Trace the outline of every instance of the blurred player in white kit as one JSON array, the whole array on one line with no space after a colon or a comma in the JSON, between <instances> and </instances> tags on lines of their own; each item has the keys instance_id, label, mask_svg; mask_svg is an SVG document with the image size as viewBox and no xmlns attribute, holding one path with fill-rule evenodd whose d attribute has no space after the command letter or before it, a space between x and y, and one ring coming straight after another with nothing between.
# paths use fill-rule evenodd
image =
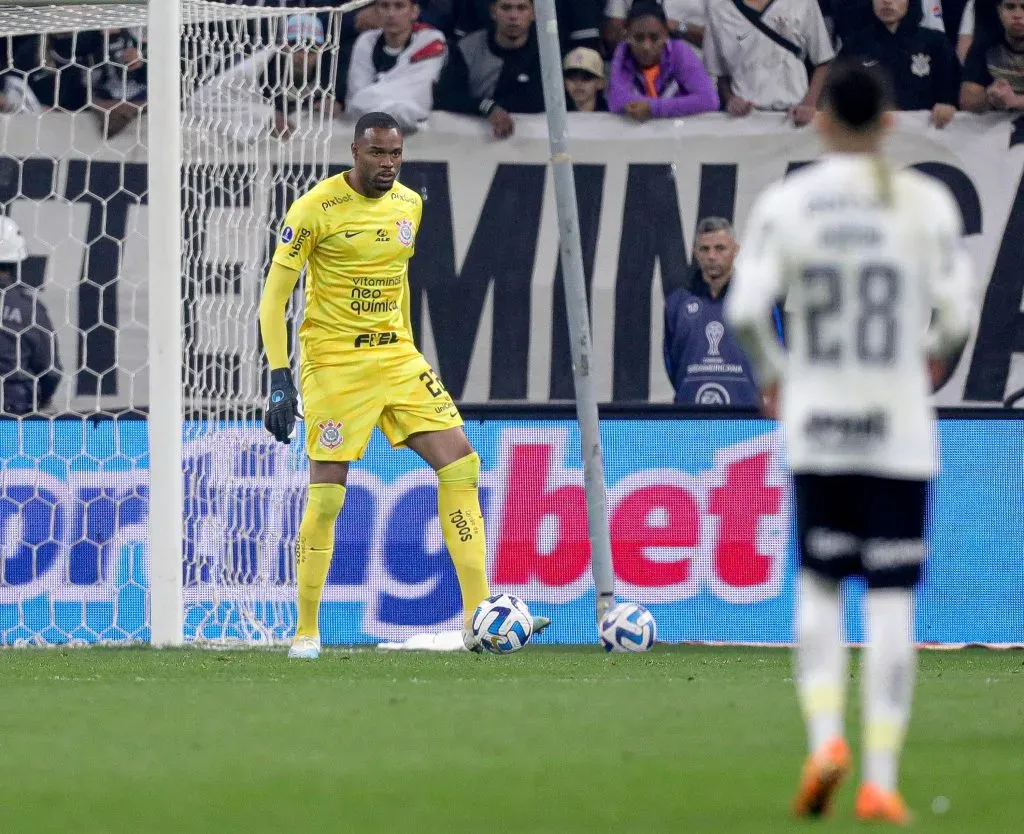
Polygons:
<instances>
[{"instance_id":1,"label":"blurred player in white kit","mask_svg":"<svg viewBox=\"0 0 1024 834\"><path fill-rule=\"evenodd\" d=\"M856 797L858 818L904 825L910 816L897 787L898 761L910 713L916 662L913 638L913 596L925 558L925 520L928 489L938 461L932 382L967 340L974 315L971 268L961 241L961 220L957 204L943 185L915 171L889 169L881 152L889 121L885 77L858 61L839 62L831 71L817 125L828 153L822 160L766 190L753 209L726 309L727 317L757 371L768 416L781 418L793 481L801 563L795 631L797 688L809 735L809 752L793 808L798 817L824 815L852 762L843 727L847 653L842 638L841 579L860 575L866 582L863 670L863 780ZM772 327L771 306L787 297L787 349L784 355Z\"/></svg>"}]
</instances>

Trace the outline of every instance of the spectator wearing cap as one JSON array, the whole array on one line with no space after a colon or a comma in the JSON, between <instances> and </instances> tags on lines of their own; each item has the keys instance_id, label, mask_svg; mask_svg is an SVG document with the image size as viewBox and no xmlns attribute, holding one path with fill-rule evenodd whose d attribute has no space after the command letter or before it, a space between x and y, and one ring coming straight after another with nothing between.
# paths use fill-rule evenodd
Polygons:
<instances>
[{"instance_id":1,"label":"spectator wearing cap","mask_svg":"<svg viewBox=\"0 0 1024 834\"><path fill-rule=\"evenodd\" d=\"M433 88L443 67L447 50L444 35L436 28L417 22L421 7L413 0L376 0L383 28L364 32L356 41L349 70L346 109L350 115L357 118L369 112L382 111L394 117L406 131L415 130L419 124L428 118L433 103Z\"/></svg>"},{"instance_id":2,"label":"spectator wearing cap","mask_svg":"<svg viewBox=\"0 0 1024 834\"><path fill-rule=\"evenodd\" d=\"M482 115L490 124L492 134L497 138L507 138L516 131L512 113L542 113L545 108L533 3L532 0L490 0L491 26L463 37L449 53L449 57L435 90L435 109Z\"/></svg>"},{"instance_id":3,"label":"spectator wearing cap","mask_svg":"<svg viewBox=\"0 0 1024 834\"><path fill-rule=\"evenodd\" d=\"M860 59L865 65L878 65L886 71L892 82L892 95L896 109L906 111L930 110L932 125L942 129L955 117L960 85L960 65L952 45L943 34L921 25L921 0L873 0L874 18L872 25L848 37L843 43L842 54Z\"/></svg>"},{"instance_id":4,"label":"spectator wearing cap","mask_svg":"<svg viewBox=\"0 0 1024 834\"><path fill-rule=\"evenodd\" d=\"M45 306L35 291L19 281L21 265L28 257L26 241L16 223L8 217L0 216L0 350L0 413L9 416L24 416L49 407L62 378L62 371L54 328Z\"/></svg>"},{"instance_id":5,"label":"spectator wearing cap","mask_svg":"<svg viewBox=\"0 0 1024 834\"><path fill-rule=\"evenodd\" d=\"M673 118L717 110L719 101L714 84L692 49L684 41L671 39L666 16L662 6L653 0L636 0L630 8L626 26L626 41L617 47L613 56L608 98L611 112L626 114L640 123L655 118Z\"/></svg>"},{"instance_id":6,"label":"spectator wearing cap","mask_svg":"<svg viewBox=\"0 0 1024 834\"><path fill-rule=\"evenodd\" d=\"M665 11L668 25L673 37L681 37L698 49L702 47L706 20L705 0L663 0L662 5ZM604 11L607 19L604 31L605 40L611 51L624 39L626 22L633 0L607 0Z\"/></svg>"},{"instance_id":7,"label":"spectator wearing cap","mask_svg":"<svg viewBox=\"0 0 1024 834\"><path fill-rule=\"evenodd\" d=\"M286 138L296 129L295 114L304 107L326 107L335 116L341 116L342 106L326 94L331 85L329 75L330 69L329 54L324 48L325 41L323 25L317 16L310 13L290 15L285 22L285 47L271 57L261 75L261 93L264 99L274 105L274 133L281 138Z\"/></svg>"},{"instance_id":8,"label":"spectator wearing cap","mask_svg":"<svg viewBox=\"0 0 1024 834\"><path fill-rule=\"evenodd\" d=\"M570 52L565 58L563 66L568 108L570 112L606 112L610 109L604 92L606 85L604 62L599 53L586 47L578 47Z\"/></svg>"},{"instance_id":9,"label":"spectator wearing cap","mask_svg":"<svg viewBox=\"0 0 1024 834\"><path fill-rule=\"evenodd\" d=\"M719 94L728 113L736 117L743 117L755 110L787 113L797 127L806 125L813 119L830 63L836 55L817 0L724 0L709 4L704 46L704 60L709 72L718 79ZM813 68L809 75L808 64Z\"/></svg>"}]
</instances>

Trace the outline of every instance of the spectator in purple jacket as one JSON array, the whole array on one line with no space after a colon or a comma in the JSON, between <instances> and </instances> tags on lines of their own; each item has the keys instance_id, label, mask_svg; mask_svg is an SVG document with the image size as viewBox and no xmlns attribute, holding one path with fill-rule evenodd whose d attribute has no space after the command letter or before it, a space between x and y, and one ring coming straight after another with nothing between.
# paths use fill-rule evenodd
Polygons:
<instances>
[{"instance_id":1,"label":"spectator in purple jacket","mask_svg":"<svg viewBox=\"0 0 1024 834\"><path fill-rule=\"evenodd\" d=\"M641 123L654 118L671 118L718 110L719 100L714 83L691 48L683 41L670 39L670 32L664 9L654 0L637 0L631 5L626 24L626 40L617 47L613 55L608 95L610 111L624 113Z\"/></svg>"}]
</instances>

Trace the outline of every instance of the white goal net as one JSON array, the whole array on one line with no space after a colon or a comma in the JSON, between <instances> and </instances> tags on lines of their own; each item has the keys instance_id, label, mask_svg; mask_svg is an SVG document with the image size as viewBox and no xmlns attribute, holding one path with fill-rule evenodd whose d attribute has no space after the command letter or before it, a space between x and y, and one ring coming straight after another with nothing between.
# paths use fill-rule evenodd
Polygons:
<instances>
[{"instance_id":1,"label":"white goal net","mask_svg":"<svg viewBox=\"0 0 1024 834\"><path fill-rule=\"evenodd\" d=\"M373 1L362 0L337 9L281 9L181 0L180 70L152 65L146 5L129 3L0 4L0 290L3 294L0 365L3 400L0 443L0 645L151 639L150 517L168 509L150 504L148 416L161 407L164 392L150 382L150 295L157 270L148 260L147 237L154 224L171 224L182 240L182 269L164 264L163 275L181 274L184 518L166 529L183 529L184 639L264 642L284 639L294 626L294 541L306 482L299 445L277 446L255 423L265 397L266 374L257 322L259 292L280 224L290 200L327 175L330 142L351 129L339 123L336 91L341 16ZM175 136L154 135L148 126L155 103L147 94L155 72L181 75L181 213L168 213L150 199L150 152Z\"/></svg>"}]
</instances>

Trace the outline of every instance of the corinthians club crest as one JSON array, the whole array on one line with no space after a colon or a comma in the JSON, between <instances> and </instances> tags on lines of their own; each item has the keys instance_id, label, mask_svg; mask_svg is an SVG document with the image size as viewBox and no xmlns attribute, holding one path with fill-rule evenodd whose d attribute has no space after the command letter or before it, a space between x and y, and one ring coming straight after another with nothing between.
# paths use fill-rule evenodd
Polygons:
<instances>
[{"instance_id":1,"label":"corinthians club crest","mask_svg":"<svg viewBox=\"0 0 1024 834\"><path fill-rule=\"evenodd\" d=\"M408 247L412 245L414 240L414 229L412 221L406 217L397 221L398 233L398 241L404 246Z\"/></svg>"},{"instance_id":2,"label":"corinthians club crest","mask_svg":"<svg viewBox=\"0 0 1024 834\"><path fill-rule=\"evenodd\" d=\"M336 422L329 419L318 424L319 433L318 440L319 445L325 449L332 450L340 446L343 441L342 432L342 421Z\"/></svg>"},{"instance_id":3,"label":"corinthians club crest","mask_svg":"<svg viewBox=\"0 0 1024 834\"><path fill-rule=\"evenodd\" d=\"M916 76L922 78L929 76L931 74L930 57L927 53L917 53L912 56L911 61L911 72Z\"/></svg>"}]
</instances>

